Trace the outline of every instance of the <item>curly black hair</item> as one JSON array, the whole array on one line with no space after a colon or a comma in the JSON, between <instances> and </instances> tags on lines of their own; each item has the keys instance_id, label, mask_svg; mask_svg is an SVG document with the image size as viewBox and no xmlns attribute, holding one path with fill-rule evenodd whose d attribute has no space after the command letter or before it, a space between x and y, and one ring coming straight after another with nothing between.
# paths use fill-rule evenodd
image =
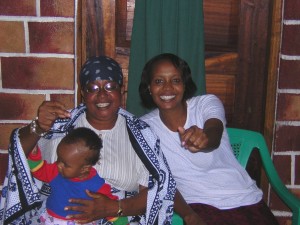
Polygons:
<instances>
[{"instance_id":1,"label":"curly black hair","mask_svg":"<svg viewBox=\"0 0 300 225\"><path fill-rule=\"evenodd\" d=\"M152 76L153 71L158 63L162 61L168 61L172 63L176 69L178 69L181 73L182 80L185 87L183 98L182 100L184 101L194 96L195 93L197 89L196 85L192 79L191 72L191 70L187 62L176 55L175 55L171 53L164 53L154 57L147 62L144 67L143 70L140 83L139 86L139 94L142 101L142 103L147 109L155 108L156 106L149 91L149 86L151 82Z\"/></svg>"}]
</instances>

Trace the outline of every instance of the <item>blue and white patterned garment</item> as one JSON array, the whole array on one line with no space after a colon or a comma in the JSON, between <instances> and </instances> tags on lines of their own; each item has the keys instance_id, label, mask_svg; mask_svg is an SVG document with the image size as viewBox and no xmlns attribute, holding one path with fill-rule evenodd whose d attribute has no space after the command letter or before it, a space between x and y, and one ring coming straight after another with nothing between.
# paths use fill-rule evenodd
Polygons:
<instances>
[{"instance_id":1,"label":"blue and white patterned garment","mask_svg":"<svg viewBox=\"0 0 300 225\"><path fill-rule=\"evenodd\" d=\"M173 202L176 189L176 185L161 149L159 140L146 123L124 110L120 108L118 113L125 118L130 140L137 154L150 172L148 187L147 207L145 215L141 215L140 219L136 217L129 217L130 224L150 225L155 224L162 224L171 225L171 221L173 213ZM31 175L29 167L18 136L19 129L15 129L12 134L9 149L9 164L3 187L0 205L0 224L39 224L39 216L45 209L44 201L49 191L46 186L40 191ZM71 111L71 118L67 119L57 119L52 128L44 138L50 139L64 135L65 133L74 128L74 124L80 115L86 111L86 105L82 104ZM114 194L121 198L133 196L134 193L120 191L114 188ZM103 224L110 225L111 223L104 219L98 221L98 224Z\"/></svg>"}]
</instances>

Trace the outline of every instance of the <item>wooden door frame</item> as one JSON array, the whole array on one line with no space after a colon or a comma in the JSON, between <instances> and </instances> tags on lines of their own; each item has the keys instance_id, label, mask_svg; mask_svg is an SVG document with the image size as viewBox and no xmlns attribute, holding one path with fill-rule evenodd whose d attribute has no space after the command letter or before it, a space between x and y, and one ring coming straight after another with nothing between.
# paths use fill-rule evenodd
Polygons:
<instances>
[{"instance_id":1,"label":"wooden door frame","mask_svg":"<svg viewBox=\"0 0 300 225\"><path fill-rule=\"evenodd\" d=\"M272 149L273 147L273 142L275 130L275 119L276 103L277 89L278 73L279 61L281 38L282 5L282 0L274 0L273 2L272 17L272 21L270 41L270 55L268 67L267 95L266 96L266 108L264 128L264 135L267 141L269 148Z\"/></svg>"},{"instance_id":2,"label":"wooden door frame","mask_svg":"<svg viewBox=\"0 0 300 225\"><path fill-rule=\"evenodd\" d=\"M263 133L270 151L271 157L273 152L274 147L275 133L275 121L276 103L277 89L278 73L280 49L282 28L281 22L282 20L282 0L273 0L272 5L272 20L270 40L270 48L268 70L267 90L266 97L266 103L265 116L264 129ZM267 190L269 186L265 173L262 179L262 183L263 191Z\"/></svg>"}]
</instances>

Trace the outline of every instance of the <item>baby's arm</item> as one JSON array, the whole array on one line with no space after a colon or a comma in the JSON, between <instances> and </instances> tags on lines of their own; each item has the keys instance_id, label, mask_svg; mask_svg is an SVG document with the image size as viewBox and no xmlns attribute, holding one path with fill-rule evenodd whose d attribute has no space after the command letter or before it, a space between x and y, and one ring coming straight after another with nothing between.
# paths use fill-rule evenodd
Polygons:
<instances>
[{"instance_id":1,"label":"baby's arm","mask_svg":"<svg viewBox=\"0 0 300 225\"><path fill-rule=\"evenodd\" d=\"M42 158L41 152L39 148L37 147L29 154L28 158L28 162L32 175L36 178L44 182L45 182L49 183L58 173L58 171L56 163L52 164L49 164L44 160Z\"/></svg>"}]
</instances>

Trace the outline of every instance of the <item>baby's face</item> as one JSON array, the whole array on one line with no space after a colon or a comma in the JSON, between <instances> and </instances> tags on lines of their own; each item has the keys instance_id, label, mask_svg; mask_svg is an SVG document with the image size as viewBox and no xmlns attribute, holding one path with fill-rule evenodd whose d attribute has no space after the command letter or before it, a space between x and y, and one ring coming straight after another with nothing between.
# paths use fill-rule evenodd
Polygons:
<instances>
[{"instance_id":1,"label":"baby's face","mask_svg":"<svg viewBox=\"0 0 300 225\"><path fill-rule=\"evenodd\" d=\"M87 165L86 158L87 158L88 150L84 149L84 148L88 148L82 143L77 143L71 144L61 143L58 145L57 152L57 164L59 172L62 176L69 179L72 178L80 178L86 174L83 168Z\"/></svg>"}]
</instances>

